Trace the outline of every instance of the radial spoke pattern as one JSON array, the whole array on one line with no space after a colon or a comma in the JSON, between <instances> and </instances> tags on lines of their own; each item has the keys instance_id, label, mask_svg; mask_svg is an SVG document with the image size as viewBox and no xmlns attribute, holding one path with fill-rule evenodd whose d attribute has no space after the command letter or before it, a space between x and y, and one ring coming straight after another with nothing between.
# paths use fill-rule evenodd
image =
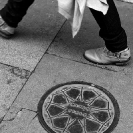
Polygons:
<instances>
[{"instance_id":1,"label":"radial spoke pattern","mask_svg":"<svg viewBox=\"0 0 133 133\"><path fill-rule=\"evenodd\" d=\"M76 82L72 83L71 81L71 83L63 84L59 86L53 88L48 92L44 94L40 101L40 103L38 107L39 115L39 119L44 128L49 132L54 133L103 133L110 132L114 129L118 122L119 118L119 108L118 104L112 95L106 90L96 85L90 84L92 83Z\"/></svg>"}]
</instances>

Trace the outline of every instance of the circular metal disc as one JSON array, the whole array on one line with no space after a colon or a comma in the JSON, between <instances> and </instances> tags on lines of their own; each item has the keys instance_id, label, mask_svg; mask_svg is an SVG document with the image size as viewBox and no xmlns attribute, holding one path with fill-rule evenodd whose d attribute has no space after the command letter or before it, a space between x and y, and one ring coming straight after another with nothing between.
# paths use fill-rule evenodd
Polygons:
<instances>
[{"instance_id":1,"label":"circular metal disc","mask_svg":"<svg viewBox=\"0 0 133 133\"><path fill-rule=\"evenodd\" d=\"M116 126L118 124L120 113L119 107L117 102L113 95L105 89L99 86L95 85L91 83L82 82L74 81L75 82L71 82L59 85L53 87L44 94L41 99L38 105L38 118L41 124L45 129L49 133L110 133Z\"/></svg>"}]
</instances>

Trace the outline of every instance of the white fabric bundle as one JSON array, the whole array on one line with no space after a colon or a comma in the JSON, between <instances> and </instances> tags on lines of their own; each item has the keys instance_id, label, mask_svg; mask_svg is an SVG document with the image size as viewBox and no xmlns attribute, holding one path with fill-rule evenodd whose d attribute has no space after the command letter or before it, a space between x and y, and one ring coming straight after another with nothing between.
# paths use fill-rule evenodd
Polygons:
<instances>
[{"instance_id":1,"label":"white fabric bundle","mask_svg":"<svg viewBox=\"0 0 133 133\"><path fill-rule=\"evenodd\" d=\"M106 14L108 9L108 5L106 0L57 0L58 2L59 13L61 14L70 21L72 28L72 33L73 37L77 34L80 28L83 17L84 11L86 6L95 10L100 11L105 15Z\"/></svg>"}]
</instances>

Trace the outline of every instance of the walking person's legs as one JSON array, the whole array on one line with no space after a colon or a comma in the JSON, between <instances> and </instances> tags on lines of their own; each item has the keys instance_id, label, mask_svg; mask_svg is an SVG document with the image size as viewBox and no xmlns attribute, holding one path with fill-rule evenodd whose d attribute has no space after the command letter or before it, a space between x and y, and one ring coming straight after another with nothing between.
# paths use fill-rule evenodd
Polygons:
<instances>
[{"instance_id":1,"label":"walking person's legs","mask_svg":"<svg viewBox=\"0 0 133 133\"><path fill-rule=\"evenodd\" d=\"M100 30L99 34L101 38L102 37L105 42L105 44L106 48L95 49L87 50L85 53L85 58L95 63L103 64L107 64L124 65L130 58L130 50L127 46L127 38L126 34L124 30L121 26L121 24L118 12L114 3L113 0L107 0L109 7L108 11L106 15L104 15L100 12L96 11L92 9L90 9L99 26L100 26Z\"/></svg>"},{"instance_id":2,"label":"walking person's legs","mask_svg":"<svg viewBox=\"0 0 133 133\"><path fill-rule=\"evenodd\" d=\"M29 7L34 1L35 0L8 0L7 4L5 5L3 9L0 10L0 34L5 37L7 37L15 33L14 32L14 31L18 24L22 19L26 13Z\"/></svg>"}]
</instances>

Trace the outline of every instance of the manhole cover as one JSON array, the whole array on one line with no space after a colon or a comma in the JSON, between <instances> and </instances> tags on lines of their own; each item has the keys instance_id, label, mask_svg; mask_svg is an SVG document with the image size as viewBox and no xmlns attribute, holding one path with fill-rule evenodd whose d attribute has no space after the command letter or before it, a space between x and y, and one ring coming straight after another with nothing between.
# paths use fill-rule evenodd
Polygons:
<instances>
[{"instance_id":1,"label":"manhole cover","mask_svg":"<svg viewBox=\"0 0 133 133\"><path fill-rule=\"evenodd\" d=\"M105 89L99 86L90 83L82 82L70 82L72 83L67 83L56 86L47 91L42 97L38 105L38 117L41 124L45 129L48 133L109 133L115 128L118 123L120 113L118 104L117 102L110 92L109 92Z\"/></svg>"}]
</instances>

